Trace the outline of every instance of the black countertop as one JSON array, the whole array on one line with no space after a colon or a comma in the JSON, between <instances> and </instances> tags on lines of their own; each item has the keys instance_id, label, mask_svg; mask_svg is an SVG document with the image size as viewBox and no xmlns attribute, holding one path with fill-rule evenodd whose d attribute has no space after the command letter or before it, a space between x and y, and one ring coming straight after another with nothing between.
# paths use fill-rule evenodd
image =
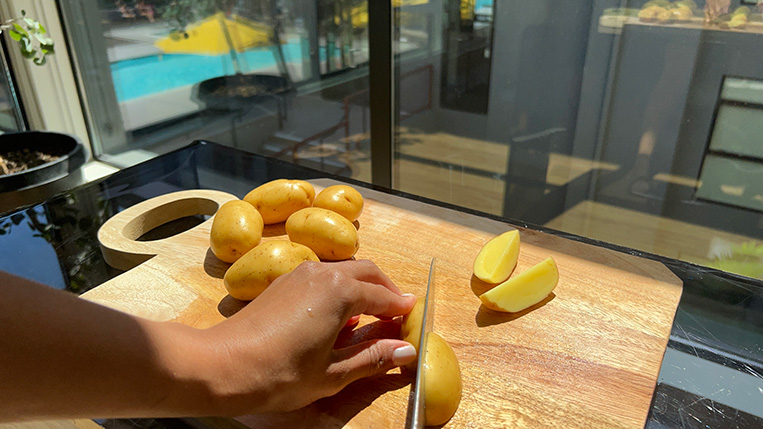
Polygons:
<instances>
[{"instance_id":1,"label":"black countertop","mask_svg":"<svg viewBox=\"0 0 763 429\"><path fill-rule=\"evenodd\" d=\"M51 198L43 203L0 215L0 269L57 288L80 294L121 273L104 262L96 236L99 227L114 214L143 200L176 191L199 188L221 190L241 197L258 185L277 178L311 179L330 176L325 173L206 142L196 142L190 146L123 170L99 181L92 182ZM333 178L354 184L487 217L660 261L682 279L684 287L646 427L763 427L763 361L763 282L616 246L474 211L338 177ZM196 427L215 424L207 421L160 420L100 420L105 427ZM200 223L203 219L186 218L168 227L183 228Z\"/></svg>"}]
</instances>

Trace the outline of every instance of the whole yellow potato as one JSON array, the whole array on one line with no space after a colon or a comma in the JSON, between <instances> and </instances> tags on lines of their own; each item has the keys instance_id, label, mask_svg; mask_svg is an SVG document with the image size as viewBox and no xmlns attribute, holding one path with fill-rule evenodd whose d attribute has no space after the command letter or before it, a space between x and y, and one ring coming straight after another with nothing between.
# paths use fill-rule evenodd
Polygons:
<instances>
[{"instance_id":1,"label":"whole yellow potato","mask_svg":"<svg viewBox=\"0 0 763 429\"><path fill-rule=\"evenodd\" d=\"M312 185L308 182L301 180L297 180L277 179L266 183L256 188L250 192L244 197L244 201L250 203L261 215L265 224L272 224L282 222L288 219L290 215L301 209L312 206L313 201L315 197L315 191Z\"/></svg>"},{"instance_id":2,"label":"whole yellow potato","mask_svg":"<svg viewBox=\"0 0 763 429\"><path fill-rule=\"evenodd\" d=\"M253 300L267 288L276 278L293 270L302 263L306 261L320 261L314 252L305 246L297 243L293 243L286 240L274 240L265 242L256 247L235 262L226 272L224 279L224 284L229 294L234 298L241 300Z\"/></svg>"},{"instance_id":3,"label":"whole yellow potato","mask_svg":"<svg viewBox=\"0 0 763 429\"><path fill-rule=\"evenodd\" d=\"M363 209L364 201L362 195L355 188L345 185L334 185L326 188L316 195L313 206L331 210L338 213L352 222L358 219Z\"/></svg>"},{"instance_id":4,"label":"whole yellow potato","mask_svg":"<svg viewBox=\"0 0 763 429\"><path fill-rule=\"evenodd\" d=\"M349 259L355 254L359 246L357 230L351 222L337 213L323 208L309 207L298 211L289 217L285 224L285 228L289 238L293 242L302 244L313 250L321 260L335 261Z\"/></svg>"},{"instance_id":5,"label":"whole yellow potato","mask_svg":"<svg viewBox=\"0 0 763 429\"><path fill-rule=\"evenodd\" d=\"M424 383L425 424L429 426L437 426L446 423L455 413L460 402L462 391L462 383L460 369L456 355L444 339L434 332L429 332L426 337L426 346L423 359Z\"/></svg>"},{"instance_id":6,"label":"whole yellow potato","mask_svg":"<svg viewBox=\"0 0 763 429\"><path fill-rule=\"evenodd\" d=\"M264 226L262 217L256 209L249 203L239 200L233 200L222 205L215 215L210 233L210 248L217 258L225 262L232 263L259 244L261 240Z\"/></svg>"}]
</instances>

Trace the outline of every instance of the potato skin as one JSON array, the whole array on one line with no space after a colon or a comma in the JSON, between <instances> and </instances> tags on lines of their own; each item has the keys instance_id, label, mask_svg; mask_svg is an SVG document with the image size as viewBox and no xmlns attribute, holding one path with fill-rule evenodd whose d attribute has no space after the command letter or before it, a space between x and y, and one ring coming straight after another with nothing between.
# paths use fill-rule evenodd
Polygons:
<instances>
[{"instance_id":1,"label":"potato skin","mask_svg":"<svg viewBox=\"0 0 763 429\"><path fill-rule=\"evenodd\" d=\"M400 330L401 339L412 344L418 353L419 349L422 326L424 322L424 308L426 303L425 299L420 297L417 301L410 313L406 314L403 318Z\"/></svg>"},{"instance_id":2,"label":"potato skin","mask_svg":"<svg viewBox=\"0 0 763 429\"><path fill-rule=\"evenodd\" d=\"M312 207L301 210L290 216L286 223L285 228L290 240L304 245L312 249L321 260L334 261L349 259L355 254L359 246L357 230L351 222L337 213L323 208Z\"/></svg>"},{"instance_id":3,"label":"potato skin","mask_svg":"<svg viewBox=\"0 0 763 429\"><path fill-rule=\"evenodd\" d=\"M431 332L427 334L424 358L424 379L425 425L430 426L437 426L446 423L455 413L459 405L462 393L462 383L460 369L457 358L451 347L437 333Z\"/></svg>"},{"instance_id":4,"label":"potato skin","mask_svg":"<svg viewBox=\"0 0 763 429\"><path fill-rule=\"evenodd\" d=\"M313 203L313 207L318 207L330 210L338 213L352 222L358 219L363 209L364 201L362 195L355 188L345 185L334 185L326 188L317 195Z\"/></svg>"},{"instance_id":5,"label":"potato skin","mask_svg":"<svg viewBox=\"0 0 763 429\"><path fill-rule=\"evenodd\" d=\"M222 205L215 215L210 233L210 248L217 258L228 263L233 263L260 243L263 231L263 219L257 210L249 203L239 200L233 200Z\"/></svg>"},{"instance_id":6,"label":"potato skin","mask_svg":"<svg viewBox=\"0 0 763 429\"><path fill-rule=\"evenodd\" d=\"M251 191L244 197L244 201L250 203L261 215L265 224L272 224L282 222L288 219L289 216L300 209L312 206L315 196L315 191L313 186L308 182L301 180L297 180L278 179L266 183L258 187Z\"/></svg>"},{"instance_id":7,"label":"potato skin","mask_svg":"<svg viewBox=\"0 0 763 429\"><path fill-rule=\"evenodd\" d=\"M263 243L251 250L233 264L226 272L224 279L224 284L229 294L234 298L246 301L253 300L267 288L276 278L293 270L302 263L306 261L320 261L314 252L305 246L285 240L271 240Z\"/></svg>"}]
</instances>

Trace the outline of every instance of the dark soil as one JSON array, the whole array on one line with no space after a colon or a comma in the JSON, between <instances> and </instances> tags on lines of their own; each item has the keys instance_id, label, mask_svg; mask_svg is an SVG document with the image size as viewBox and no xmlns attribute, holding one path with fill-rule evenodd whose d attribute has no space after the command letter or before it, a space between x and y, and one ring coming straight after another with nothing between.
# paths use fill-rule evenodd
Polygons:
<instances>
[{"instance_id":1,"label":"dark soil","mask_svg":"<svg viewBox=\"0 0 763 429\"><path fill-rule=\"evenodd\" d=\"M249 84L230 85L222 86L214 90L211 94L217 97L253 97L256 95L271 93L276 93L285 89L283 88L269 89L267 85L261 85L255 83Z\"/></svg>"},{"instance_id":2,"label":"dark soil","mask_svg":"<svg viewBox=\"0 0 763 429\"><path fill-rule=\"evenodd\" d=\"M23 148L25 149L16 150L0 153L0 176L20 172L58 159L61 156Z\"/></svg>"}]
</instances>

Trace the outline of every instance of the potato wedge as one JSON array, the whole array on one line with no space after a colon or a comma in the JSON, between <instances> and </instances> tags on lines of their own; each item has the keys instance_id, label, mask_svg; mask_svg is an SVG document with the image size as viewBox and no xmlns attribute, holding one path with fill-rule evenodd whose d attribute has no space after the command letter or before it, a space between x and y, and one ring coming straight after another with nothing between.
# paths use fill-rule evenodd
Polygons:
<instances>
[{"instance_id":1,"label":"potato wedge","mask_svg":"<svg viewBox=\"0 0 763 429\"><path fill-rule=\"evenodd\" d=\"M485 306L493 310L504 312L518 312L526 309L540 302L548 296L556 286L559 279L558 269L554 259L550 257L527 270L496 286L492 289L479 296Z\"/></svg>"},{"instance_id":2,"label":"potato wedge","mask_svg":"<svg viewBox=\"0 0 763 429\"><path fill-rule=\"evenodd\" d=\"M515 267L518 259L520 244L520 236L518 230L511 230L493 238L484 245L475 259L473 266L473 271L476 277L485 282L495 284L500 283L508 279Z\"/></svg>"}]
</instances>

